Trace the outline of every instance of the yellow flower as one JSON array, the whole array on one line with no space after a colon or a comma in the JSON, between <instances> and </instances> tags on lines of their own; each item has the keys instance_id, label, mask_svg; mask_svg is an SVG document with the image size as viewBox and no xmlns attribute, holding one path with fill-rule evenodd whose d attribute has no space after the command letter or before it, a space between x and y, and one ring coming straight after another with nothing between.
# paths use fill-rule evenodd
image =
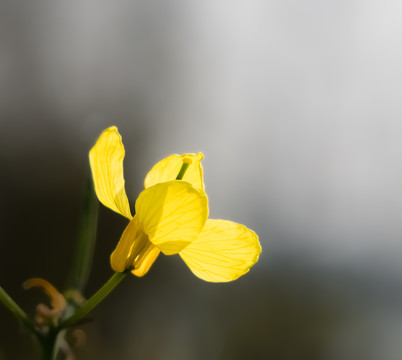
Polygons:
<instances>
[{"instance_id":1,"label":"yellow flower","mask_svg":"<svg viewBox=\"0 0 402 360\"><path fill-rule=\"evenodd\" d=\"M136 215L132 217L125 189L123 170L124 149L118 129L114 126L103 131L89 155L91 168L97 197L105 206L124 216L130 221L111 257L111 265L114 271L122 272L128 269L136 276L145 275L161 251L166 255L179 254L194 274L205 281L222 282L231 281L246 273L257 262L261 249L257 235L251 230L242 225L230 221L208 219L208 201L204 191L203 174L201 163L203 157L202 153L194 154L172 155L157 163L146 176L144 183L145 190L141 192L135 204Z\"/></svg>"}]
</instances>

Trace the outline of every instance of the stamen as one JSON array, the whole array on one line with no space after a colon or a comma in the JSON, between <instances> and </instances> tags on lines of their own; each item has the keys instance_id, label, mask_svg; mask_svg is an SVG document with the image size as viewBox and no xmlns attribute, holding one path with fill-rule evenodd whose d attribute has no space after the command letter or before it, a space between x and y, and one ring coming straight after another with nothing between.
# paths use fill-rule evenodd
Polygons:
<instances>
[{"instance_id":1,"label":"stamen","mask_svg":"<svg viewBox=\"0 0 402 360\"><path fill-rule=\"evenodd\" d=\"M182 180L183 177L189 166L192 162L191 159L185 158L183 159L183 163L179 172L176 178L176 180Z\"/></svg>"}]
</instances>

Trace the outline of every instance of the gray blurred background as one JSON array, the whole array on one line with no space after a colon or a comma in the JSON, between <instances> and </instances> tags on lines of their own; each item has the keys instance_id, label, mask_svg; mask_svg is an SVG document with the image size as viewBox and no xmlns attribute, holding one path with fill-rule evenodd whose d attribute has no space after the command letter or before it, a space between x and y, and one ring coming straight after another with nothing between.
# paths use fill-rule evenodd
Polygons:
<instances>
[{"instance_id":1,"label":"gray blurred background","mask_svg":"<svg viewBox=\"0 0 402 360\"><path fill-rule=\"evenodd\" d=\"M32 276L44 277L62 290L73 256L83 185L89 171L87 153L104 127L118 125L126 148L125 171L127 193L132 205L142 188L143 177L155 162L172 153L203 151L206 189L210 197L210 216L244 223L259 234L263 250L259 263L245 276L231 284L209 284L194 277L178 256L160 257L145 278L129 278L93 312L94 322L81 326L86 334L86 346L76 350L78 359L201 360L261 359L284 360L402 360L402 83L402 3L398 1L315 1L181 1L94 0L44 1L1 0L0 13L0 283L30 315L38 301L45 300L39 291L22 291L21 282ZM89 297L112 274L108 260L126 224L125 219L101 207L94 265L86 292ZM0 308L0 359L36 359L36 344L17 326L6 311Z\"/></svg>"}]
</instances>

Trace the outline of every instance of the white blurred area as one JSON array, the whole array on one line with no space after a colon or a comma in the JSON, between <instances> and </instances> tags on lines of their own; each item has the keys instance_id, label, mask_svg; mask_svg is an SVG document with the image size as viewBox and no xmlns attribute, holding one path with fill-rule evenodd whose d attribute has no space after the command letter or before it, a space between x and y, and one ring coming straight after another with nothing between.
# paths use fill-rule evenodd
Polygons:
<instances>
[{"instance_id":1,"label":"white blurred area","mask_svg":"<svg viewBox=\"0 0 402 360\"><path fill-rule=\"evenodd\" d=\"M0 106L6 112L21 106L21 98L33 108L45 102L58 115L53 118L69 137L80 136L85 144L90 143L104 127L116 123L120 128L126 144L132 139L141 142L141 152L128 150L126 161L127 175L133 167L144 174L155 161L171 153L203 151L206 157L204 164L212 216L233 219L259 229L266 254L273 248L306 249L323 261L378 261L399 265L402 240L402 124L401 117L402 69L401 65L402 7L401 2L355 1L254 1L158 2L81 0L58 3L44 2L10 2L0 16L3 30L0 52ZM21 136L22 125L2 117L3 146L8 149L15 141L14 130ZM31 119L26 118L24 127L36 128ZM141 134L145 129L148 137L144 140ZM130 191L135 196L139 185ZM82 156L80 147L75 156Z\"/></svg>"},{"instance_id":2,"label":"white blurred area","mask_svg":"<svg viewBox=\"0 0 402 360\"><path fill-rule=\"evenodd\" d=\"M246 224L260 235L263 251L258 267L262 277L277 254L289 254L291 258L328 266L367 269L382 276L402 279L402 47L402 1L197 1L138 1L74 0L63 2L8 1L0 13L0 134L2 157L10 159L46 138L48 128L57 133L65 151L79 159L104 128L110 125L118 125L126 147L125 170L127 191L133 201L141 188L141 179L155 162L171 153L200 152L205 154L204 167L211 217L229 219ZM327 359L398 359L401 355L402 325L387 312L366 320L376 322L375 349L388 349L388 358L372 352L364 355L345 350L348 331L359 334L359 320L346 327ZM47 117L41 117L40 107L48 108ZM35 119L25 115L35 112Z\"/></svg>"}]
</instances>

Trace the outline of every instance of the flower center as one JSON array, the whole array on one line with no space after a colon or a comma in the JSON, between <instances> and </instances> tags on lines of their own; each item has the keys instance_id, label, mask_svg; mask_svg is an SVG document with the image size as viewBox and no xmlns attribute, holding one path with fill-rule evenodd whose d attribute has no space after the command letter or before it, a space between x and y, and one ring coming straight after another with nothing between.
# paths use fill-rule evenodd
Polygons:
<instances>
[{"instance_id":1,"label":"flower center","mask_svg":"<svg viewBox=\"0 0 402 360\"><path fill-rule=\"evenodd\" d=\"M132 273L137 276L140 277L146 274L160 252L158 248L150 242L147 235L138 227L136 234L136 237L131 247L129 255L127 259L127 266L132 268Z\"/></svg>"}]
</instances>

